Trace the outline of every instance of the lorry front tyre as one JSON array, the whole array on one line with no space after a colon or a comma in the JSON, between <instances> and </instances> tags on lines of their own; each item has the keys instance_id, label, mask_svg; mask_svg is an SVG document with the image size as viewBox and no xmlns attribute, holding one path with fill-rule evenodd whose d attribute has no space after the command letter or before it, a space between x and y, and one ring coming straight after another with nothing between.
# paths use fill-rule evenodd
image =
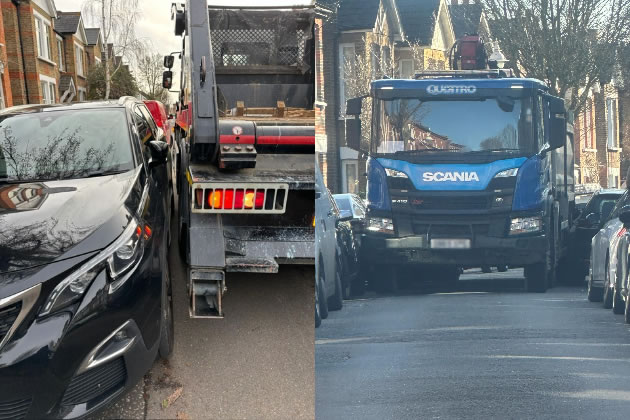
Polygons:
<instances>
[{"instance_id":1,"label":"lorry front tyre","mask_svg":"<svg viewBox=\"0 0 630 420\"><path fill-rule=\"evenodd\" d=\"M528 293L545 293L547 290L549 271L546 263L540 263L525 267L526 289Z\"/></svg>"},{"instance_id":2,"label":"lorry front tyre","mask_svg":"<svg viewBox=\"0 0 630 420\"><path fill-rule=\"evenodd\" d=\"M186 224L182 224L179 228L178 239L178 245L180 257L183 263L186 264L188 263L188 229Z\"/></svg>"}]
</instances>

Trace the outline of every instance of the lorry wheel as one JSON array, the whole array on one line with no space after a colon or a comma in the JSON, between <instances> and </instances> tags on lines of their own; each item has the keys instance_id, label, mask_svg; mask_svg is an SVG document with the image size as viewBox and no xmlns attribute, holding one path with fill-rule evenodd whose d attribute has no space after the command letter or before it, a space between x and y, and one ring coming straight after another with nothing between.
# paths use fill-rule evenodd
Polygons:
<instances>
[{"instance_id":1,"label":"lorry wheel","mask_svg":"<svg viewBox=\"0 0 630 420\"><path fill-rule=\"evenodd\" d=\"M160 330L159 353L160 357L164 359L168 359L172 353L174 346L174 328L173 305L172 288L168 258L168 254L165 250L163 253L162 271L163 285L162 283L161 314Z\"/></svg>"},{"instance_id":2,"label":"lorry wheel","mask_svg":"<svg viewBox=\"0 0 630 420\"><path fill-rule=\"evenodd\" d=\"M339 264L337 264L337 268L335 271L335 290L333 295L329 298L328 303L328 310L334 311L341 310L343 306L343 297L341 277Z\"/></svg>"},{"instance_id":3,"label":"lorry wheel","mask_svg":"<svg viewBox=\"0 0 630 420\"><path fill-rule=\"evenodd\" d=\"M453 291L457 290L457 288L461 272L459 267L445 267L444 270L435 271L435 275L438 275L438 272L440 276L444 276L444 282L443 280L444 288L448 291Z\"/></svg>"},{"instance_id":4,"label":"lorry wheel","mask_svg":"<svg viewBox=\"0 0 630 420\"><path fill-rule=\"evenodd\" d=\"M603 298L603 288L599 288L592 285L592 279L589 275L588 286L588 288L587 297L590 302L602 302Z\"/></svg>"},{"instance_id":5,"label":"lorry wheel","mask_svg":"<svg viewBox=\"0 0 630 420\"><path fill-rule=\"evenodd\" d=\"M506 265L501 265L497 266L497 271L500 272L507 272L508 270L508 266Z\"/></svg>"},{"instance_id":6,"label":"lorry wheel","mask_svg":"<svg viewBox=\"0 0 630 420\"><path fill-rule=\"evenodd\" d=\"M314 306L315 318L315 328L317 328L321 325L322 319L320 311L321 289L319 282L316 279L314 296L315 298Z\"/></svg>"},{"instance_id":7,"label":"lorry wheel","mask_svg":"<svg viewBox=\"0 0 630 420\"><path fill-rule=\"evenodd\" d=\"M481 268L482 273L489 274L487 273L492 273L492 268L490 266L486 265L485 265L481 267Z\"/></svg>"},{"instance_id":8,"label":"lorry wheel","mask_svg":"<svg viewBox=\"0 0 630 420\"><path fill-rule=\"evenodd\" d=\"M395 275L394 270L389 267L385 266L377 265L374 270L372 274L372 278L374 282L374 290L378 293L393 293L396 289L395 279L394 277Z\"/></svg>"},{"instance_id":9,"label":"lorry wheel","mask_svg":"<svg viewBox=\"0 0 630 420\"><path fill-rule=\"evenodd\" d=\"M188 233L186 224L182 224L179 228L178 240L178 244L179 252L181 260L184 264L188 264Z\"/></svg>"},{"instance_id":10,"label":"lorry wheel","mask_svg":"<svg viewBox=\"0 0 630 420\"><path fill-rule=\"evenodd\" d=\"M351 281L350 297L362 296L365 292L366 285L365 284L365 278L360 271Z\"/></svg>"},{"instance_id":11,"label":"lorry wheel","mask_svg":"<svg viewBox=\"0 0 630 420\"><path fill-rule=\"evenodd\" d=\"M549 271L546 263L540 263L525 267L526 288L527 292L532 293L545 293L547 290L548 279Z\"/></svg>"}]
</instances>

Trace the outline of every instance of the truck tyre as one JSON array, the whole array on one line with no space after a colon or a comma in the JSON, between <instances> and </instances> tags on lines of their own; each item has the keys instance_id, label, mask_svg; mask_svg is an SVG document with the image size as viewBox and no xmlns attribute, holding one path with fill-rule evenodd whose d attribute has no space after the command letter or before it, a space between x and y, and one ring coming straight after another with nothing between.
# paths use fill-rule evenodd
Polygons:
<instances>
[{"instance_id":1,"label":"truck tyre","mask_svg":"<svg viewBox=\"0 0 630 420\"><path fill-rule=\"evenodd\" d=\"M393 269L387 266L377 265L374 270L372 274L372 278L374 282L374 289L377 293L381 294L386 293L391 293L396 291L396 284L395 273Z\"/></svg>"},{"instance_id":2,"label":"truck tyre","mask_svg":"<svg viewBox=\"0 0 630 420\"><path fill-rule=\"evenodd\" d=\"M481 267L482 274L483 273L487 274L492 273L492 269L491 266L487 265L485 265Z\"/></svg>"},{"instance_id":3,"label":"truck tyre","mask_svg":"<svg viewBox=\"0 0 630 420\"><path fill-rule=\"evenodd\" d=\"M343 269L337 259L337 266L335 272L335 290L333 295L329 298L328 303L328 309L332 311L341 310L343 306L343 295L341 277L340 271Z\"/></svg>"},{"instance_id":4,"label":"truck tyre","mask_svg":"<svg viewBox=\"0 0 630 420\"><path fill-rule=\"evenodd\" d=\"M546 263L539 263L525 267L526 288L527 292L532 293L544 293L547 291L548 277L548 267Z\"/></svg>"},{"instance_id":5,"label":"truck tyre","mask_svg":"<svg viewBox=\"0 0 630 420\"><path fill-rule=\"evenodd\" d=\"M162 275L163 283L162 281L161 316L160 325L159 356L163 359L168 359L172 353L174 346L174 327L173 306L172 285L170 275L170 265L168 259L168 253L166 250L162 254Z\"/></svg>"},{"instance_id":6,"label":"truck tyre","mask_svg":"<svg viewBox=\"0 0 630 420\"><path fill-rule=\"evenodd\" d=\"M188 264L188 229L186 224L181 224L179 228L178 239L178 245L180 257L183 264L186 265Z\"/></svg>"},{"instance_id":7,"label":"truck tyre","mask_svg":"<svg viewBox=\"0 0 630 420\"><path fill-rule=\"evenodd\" d=\"M457 288L461 272L460 267L445 267L443 271L436 271L435 274L441 273L444 279L443 283L445 291L453 291L457 290Z\"/></svg>"},{"instance_id":8,"label":"truck tyre","mask_svg":"<svg viewBox=\"0 0 630 420\"><path fill-rule=\"evenodd\" d=\"M365 293L365 278L360 271L352 278L351 283L350 292L350 297L354 297L361 296Z\"/></svg>"},{"instance_id":9,"label":"truck tyre","mask_svg":"<svg viewBox=\"0 0 630 420\"><path fill-rule=\"evenodd\" d=\"M507 272L508 270L508 266L506 265L500 265L498 266L497 267L497 271L503 273L503 272Z\"/></svg>"},{"instance_id":10,"label":"truck tyre","mask_svg":"<svg viewBox=\"0 0 630 420\"><path fill-rule=\"evenodd\" d=\"M322 319L320 312L320 308L321 292L320 282L316 279L315 286L314 299L315 297L314 307L315 311L315 328L317 328L321 325Z\"/></svg>"}]
</instances>

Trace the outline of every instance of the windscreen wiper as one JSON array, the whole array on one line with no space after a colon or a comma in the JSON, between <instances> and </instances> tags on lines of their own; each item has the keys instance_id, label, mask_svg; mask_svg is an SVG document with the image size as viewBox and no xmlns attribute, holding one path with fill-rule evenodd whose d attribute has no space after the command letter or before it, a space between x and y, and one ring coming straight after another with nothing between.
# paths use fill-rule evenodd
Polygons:
<instances>
[{"instance_id":1,"label":"windscreen wiper","mask_svg":"<svg viewBox=\"0 0 630 420\"><path fill-rule=\"evenodd\" d=\"M89 172L82 178L98 177L103 176L120 174L128 171L129 170L110 169L108 170L98 170Z\"/></svg>"},{"instance_id":2,"label":"windscreen wiper","mask_svg":"<svg viewBox=\"0 0 630 420\"><path fill-rule=\"evenodd\" d=\"M491 149L487 149L475 151L466 152L466 153L473 154L494 153L507 152L521 152L521 150L517 148L493 148Z\"/></svg>"}]
</instances>

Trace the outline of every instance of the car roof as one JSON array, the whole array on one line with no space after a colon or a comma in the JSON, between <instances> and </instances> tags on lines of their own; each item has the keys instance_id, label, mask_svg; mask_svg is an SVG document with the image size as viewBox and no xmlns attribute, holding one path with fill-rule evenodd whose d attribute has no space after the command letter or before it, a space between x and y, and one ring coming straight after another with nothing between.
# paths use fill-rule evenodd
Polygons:
<instances>
[{"instance_id":1,"label":"car roof","mask_svg":"<svg viewBox=\"0 0 630 420\"><path fill-rule=\"evenodd\" d=\"M622 195L624 194L626 190L622 189L603 189L595 193L598 195Z\"/></svg>"},{"instance_id":2,"label":"car roof","mask_svg":"<svg viewBox=\"0 0 630 420\"><path fill-rule=\"evenodd\" d=\"M20 105L4 109L5 110L0 111L0 116L25 114L39 112L46 112L72 110L104 108L118 108L127 107L137 103L143 103L143 102L133 97L126 96L116 100L105 100L58 104L38 104Z\"/></svg>"}]
</instances>

